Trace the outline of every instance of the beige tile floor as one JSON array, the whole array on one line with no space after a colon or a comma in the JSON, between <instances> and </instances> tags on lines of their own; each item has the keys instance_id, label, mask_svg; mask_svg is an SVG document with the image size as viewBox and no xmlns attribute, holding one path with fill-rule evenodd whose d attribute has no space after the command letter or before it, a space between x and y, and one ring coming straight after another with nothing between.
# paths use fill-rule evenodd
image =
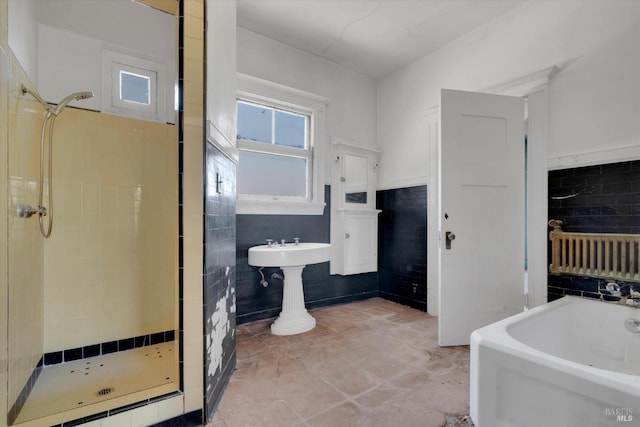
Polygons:
<instances>
[{"instance_id":1,"label":"beige tile floor","mask_svg":"<svg viewBox=\"0 0 640 427\"><path fill-rule=\"evenodd\" d=\"M375 297L369 300L315 310L311 313L317 320L317 328L306 333L287 337L273 336L269 331L270 320L242 325L237 328L237 368L208 427L289 426L412 426L431 427L466 425L461 419L469 410L469 347L463 346L442 348L437 345L437 319L420 311Z\"/></svg>"}]
</instances>

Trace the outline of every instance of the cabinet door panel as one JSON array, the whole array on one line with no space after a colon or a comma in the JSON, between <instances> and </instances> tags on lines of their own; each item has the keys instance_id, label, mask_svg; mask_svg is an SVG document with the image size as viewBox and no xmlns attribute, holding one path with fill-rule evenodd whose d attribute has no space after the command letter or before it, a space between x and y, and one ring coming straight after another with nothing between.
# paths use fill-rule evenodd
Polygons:
<instances>
[{"instance_id":1,"label":"cabinet door panel","mask_svg":"<svg viewBox=\"0 0 640 427\"><path fill-rule=\"evenodd\" d=\"M344 263L345 274L351 274L369 272L377 270L377 236L378 232L377 219L377 213L372 214L349 214L345 215L345 240Z\"/></svg>"}]
</instances>

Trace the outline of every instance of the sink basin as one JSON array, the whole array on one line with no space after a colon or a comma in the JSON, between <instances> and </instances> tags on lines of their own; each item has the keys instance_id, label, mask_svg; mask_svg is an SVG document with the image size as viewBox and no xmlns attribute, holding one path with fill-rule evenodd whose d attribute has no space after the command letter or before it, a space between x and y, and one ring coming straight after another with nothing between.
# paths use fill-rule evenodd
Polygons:
<instances>
[{"instance_id":1,"label":"sink basin","mask_svg":"<svg viewBox=\"0 0 640 427\"><path fill-rule=\"evenodd\" d=\"M255 246L250 248L248 254L248 263L253 266L260 267L280 267L284 273L283 286L283 297L282 310L278 317L271 326L271 332L276 335L290 335L302 333L313 329L316 325L316 320L307 311L305 307L302 277L302 271L306 265L329 261L331 245L326 243L290 243L283 246L275 244L270 247L266 245Z\"/></svg>"},{"instance_id":2,"label":"sink basin","mask_svg":"<svg viewBox=\"0 0 640 427\"><path fill-rule=\"evenodd\" d=\"M292 243L287 243L284 247L278 244L274 244L270 247L266 245L255 246L250 248L248 254L248 261L249 265L261 267L278 267L303 266L311 264L326 262L330 259L330 244L326 243L305 243L296 244Z\"/></svg>"}]
</instances>

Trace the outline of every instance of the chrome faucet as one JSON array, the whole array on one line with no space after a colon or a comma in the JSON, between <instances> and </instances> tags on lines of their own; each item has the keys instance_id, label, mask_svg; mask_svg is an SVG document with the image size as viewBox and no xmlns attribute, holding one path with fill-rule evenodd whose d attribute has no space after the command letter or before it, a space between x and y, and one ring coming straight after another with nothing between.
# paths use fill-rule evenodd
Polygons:
<instances>
[{"instance_id":1,"label":"chrome faucet","mask_svg":"<svg viewBox=\"0 0 640 427\"><path fill-rule=\"evenodd\" d=\"M630 297L622 297L620 301L620 303L626 305L634 307L640 307L640 298L638 297L634 297L628 296Z\"/></svg>"},{"instance_id":2,"label":"chrome faucet","mask_svg":"<svg viewBox=\"0 0 640 427\"><path fill-rule=\"evenodd\" d=\"M640 307L640 291L638 291L634 290L633 285L629 290L629 295L621 298L620 302L623 304L635 307Z\"/></svg>"},{"instance_id":3,"label":"chrome faucet","mask_svg":"<svg viewBox=\"0 0 640 427\"><path fill-rule=\"evenodd\" d=\"M622 297L622 293L620 285L615 282L608 282L604 287L600 286L599 292L603 295L608 295L616 297Z\"/></svg>"},{"instance_id":4,"label":"chrome faucet","mask_svg":"<svg viewBox=\"0 0 640 427\"><path fill-rule=\"evenodd\" d=\"M273 239L268 239L270 238L266 239L266 241L268 245L268 247L272 247L273 243Z\"/></svg>"},{"instance_id":5,"label":"chrome faucet","mask_svg":"<svg viewBox=\"0 0 640 427\"><path fill-rule=\"evenodd\" d=\"M619 298L618 303L624 305L635 307L640 307L640 289L633 285L621 287L618 283L612 281L603 286L599 286L599 293L602 295L606 295Z\"/></svg>"},{"instance_id":6,"label":"chrome faucet","mask_svg":"<svg viewBox=\"0 0 640 427\"><path fill-rule=\"evenodd\" d=\"M283 246L281 247L285 246L285 239L281 239L280 244L280 246Z\"/></svg>"},{"instance_id":7,"label":"chrome faucet","mask_svg":"<svg viewBox=\"0 0 640 427\"><path fill-rule=\"evenodd\" d=\"M298 246L300 242L300 238L299 237L295 237L293 238L294 242L294 245L297 246Z\"/></svg>"}]
</instances>

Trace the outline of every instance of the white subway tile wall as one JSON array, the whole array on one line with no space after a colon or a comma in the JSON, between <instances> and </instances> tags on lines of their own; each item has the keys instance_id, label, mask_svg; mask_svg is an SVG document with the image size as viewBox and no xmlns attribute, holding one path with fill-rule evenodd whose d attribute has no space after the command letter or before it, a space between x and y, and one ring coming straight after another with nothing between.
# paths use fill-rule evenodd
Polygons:
<instances>
[{"instance_id":1,"label":"white subway tile wall","mask_svg":"<svg viewBox=\"0 0 640 427\"><path fill-rule=\"evenodd\" d=\"M204 44L204 0L184 0L184 27L183 50L190 55L183 58L183 85L195 85L198 89L184 93L182 119L184 168L182 180L183 226L183 324L184 368L183 372L184 396L184 413L203 408L203 339L202 335L203 319L203 297L202 293L203 279L203 215L204 211L203 172L204 111L203 104L204 82L204 50L199 50ZM187 33L186 27L191 27Z\"/></svg>"},{"instance_id":2,"label":"white subway tile wall","mask_svg":"<svg viewBox=\"0 0 640 427\"><path fill-rule=\"evenodd\" d=\"M8 129L8 110L7 106L10 71L10 64L7 45L8 25L7 0L0 0L0 129ZM0 248L0 314L0 342L8 343L7 333L7 302L7 271L8 247L5 243ZM7 346L3 344L0 348L0 387L7 391L8 362ZM0 135L0 165L4 168L7 163L7 152L8 134L4 130ZM2 173L0 177L0 188L8 189L8 174ZM7 191L2 190L0 194L0 206L7 207ZM3 225L0 229L0 242L7 242L7 227ZM7 399L0 399L0 413L8 414ZM0 209L0 220L2 224L6 224L7 216L7 209Z\"/></svg>"},{"instance_id":3,"label":"white subway tile wall","mask_svg":"<svg viewBox=\"0 0 640 427\"><path fill-rule=\"evenodd\" d=\"M27 97L21 96L20 84L32 86L16 58L7 47L11 73L8 82L8 95L3 100L8 100L8 126L3 128L8 130L7 143L3 148L8 154L8 201L8 234L6 242L8 255L8 320L9 324L7 345L8 381L8 399L9 405L15 402L31 375L43 352L44 317L43 268L43 240L38 229L36 216L29 219L16 217L14 209L19 202L37 207L38 201L39 158L40 130L43 114L43 110L39 103Z\"/></svg>"}]
</instances>

